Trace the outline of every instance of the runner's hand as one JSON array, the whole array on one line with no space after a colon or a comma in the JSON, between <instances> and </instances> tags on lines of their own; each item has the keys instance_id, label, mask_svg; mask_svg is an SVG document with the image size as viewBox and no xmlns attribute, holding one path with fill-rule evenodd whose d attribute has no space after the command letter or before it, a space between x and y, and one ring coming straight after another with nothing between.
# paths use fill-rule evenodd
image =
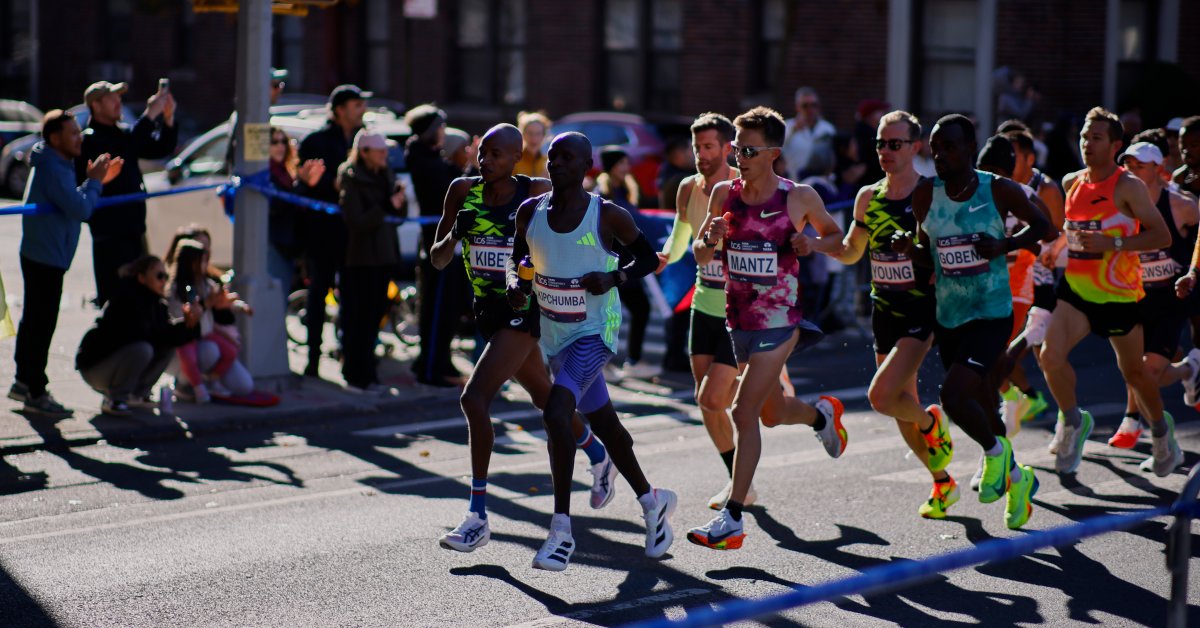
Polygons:
<instances>
[{"instance_id":1,"label":"runner's hand","mask_svg":"<svg viewBox=\"0 0 1200 628\"><path fill-rule=\"evenodd\" d=\"M455 222L452 231L453 237L459 240L464 239L475 225L477 216L477 211L473 209L461 209L457 212Z\"/></svg>"},{"instance_id":2,"label":"runner's hand","mask_svg":"<svg viewBox=\"0 0 1200 628\"><path fill-rule=\"evenodd\" d=\"M523 310L527 307L529 300L529 295L520 289L514 286L509 286L506 291L506 295L510 306L517 311Z\"/></svg>"},{"instance_id":3,"label":"runner's hand","mask_svg":"<svg viewBox=\"0 0 1200 628\"><path fill-rule=\"evenodd\" d=\"M1113 237L1097 231L1079 231L1075 234L1079 246L1078 251L1093 253L1100 253L1115 250L1115 246Z\"/></svg>"},{"instance_id":4,"label":"runner's hand","mask_svg":"<svg viewBox=\"0 0 1200 628\"><path fill-rule=\"evenodd\" d=\"M914 248L913 233L898 230L893 233L891 240L891 247L894 252L900 253L906 255L911 255Z\"/></svg>"},{"instance_id":5,"label":"runner's hand","mask_svg":"<svg viewBox=\"0 0 1200 628\"><path fill-rule=\"evenodd\" d=\"M728 233L729 227L729 223L722 215L713 219L710 223L708 233L704 239L708 242L715 243L723 239Z\"/></svg>"},{"instance_id":6,"label":"runner's hand","mask_svg":"<svg viewBox=\"0 0 1200 628\"><path fill-rule=\"evenodd\" d=\"M974 248L977 254L986 259L990 260L1005 255L1008 251L1006 239L998 239L982 233L980 240L974 244Z\"/></svg>"},{"instance_id":7,"label":"runner's hand","mask_svg":"<svg viewBox=\"0 0 1200 628\"><path fill-rule=\"evenodd\" d=\"M1197 281L1196 271L1194 269L1180 278L1175 283L1176 296L1181 299L1187 298L1195 289Z\"/></svg>"},{"instance_id":8,"label":"runner's hand","mask_svg":"<svg viewBox=\"0 0 1200 628\"><path fill-rule=\"evenodd\" d=\"M812 254L814 250L812 238L802 233L793 233L789 239L790 245L798 256L807 256Z\"/></svg>"},{"instance_id":9,"label":"runner's hand","mask_svg":"<svg viewBox=\"0 0 1200 628\"><path fill-rule=\"evenodd\" d=\"M612 272L592 272L583 276L580 280L581 286L593 295L603 295L615 287L615 279Z\"/></svg>"},{"instance_id":10,"label":"runner's hand","mask_svg":"<svg viewBox=\"0 0 1200 628\"><path fill-rule=\"evenodd\" d=\"M668 264L668 256L665 254L660 252L656 254L658 255L659 262L658 266L655 272L657 274L661 274Z\"/></svg>"}]
</instances>

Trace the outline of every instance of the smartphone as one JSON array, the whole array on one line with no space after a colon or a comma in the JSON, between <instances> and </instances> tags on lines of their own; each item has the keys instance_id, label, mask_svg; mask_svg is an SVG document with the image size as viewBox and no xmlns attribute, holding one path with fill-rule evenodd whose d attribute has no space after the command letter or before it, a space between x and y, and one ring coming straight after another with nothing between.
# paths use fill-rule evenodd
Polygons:
<instances>
[{"instance_id":1,"label":"smartphone","mask_svg":"<svg viewBox=\"0 0 1200 628\"><path fill-rule=\"evenodd\" d=\"M159 81L158 88L160 93L165 93L169 92L170 88L170 80L167 78L160 78Z\"/></svg>"}]
</instances>

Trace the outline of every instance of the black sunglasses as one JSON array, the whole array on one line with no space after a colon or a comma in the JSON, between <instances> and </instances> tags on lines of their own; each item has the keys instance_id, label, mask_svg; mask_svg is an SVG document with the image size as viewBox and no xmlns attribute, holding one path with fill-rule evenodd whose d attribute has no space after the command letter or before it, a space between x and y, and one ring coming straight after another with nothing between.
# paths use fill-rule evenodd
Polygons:
<instances>
[{"instance_id":1,"label":"black sunglasses","mask_svg":"<svg viewBox=\"0 0 1200 628\"><path fill-rule=\"evenodd\" d=\"M731 144L732 147L735 153L746 159L753 159L761 152L778 148L779 147L755 146L740 146L736 144Z\"/></svg>"},{"instance_id":2,"label":"black sunglasses","mask_svg":"<svg viewBox=\"0 0 1200 628\"><path fill-rule=\"evenodd\" d=\"M892 151L898 151L906 144L911 144L915 142L915 140L894 139L877 139L875 143L876 150L881 150L885 147Z\"/></svg>"}]
</instances>

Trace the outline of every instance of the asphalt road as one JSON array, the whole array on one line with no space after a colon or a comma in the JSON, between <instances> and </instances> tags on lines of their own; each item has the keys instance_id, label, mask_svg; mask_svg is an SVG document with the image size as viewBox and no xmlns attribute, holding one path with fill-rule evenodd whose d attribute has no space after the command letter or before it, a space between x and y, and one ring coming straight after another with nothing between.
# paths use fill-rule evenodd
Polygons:
<instances>
[{"instance_id":1,"label":"asphalt road","mask_svg":"<svg viewBox=\"0 0 1200 628\"><path fill-rule=\"evenodd\" d=\"M766 432L764 457L755 481L761 504L748 510L747 543L741 551L717 552L686 543L684 531L711 518L706 499L723 485L726 475L683 389L633 382L617 394L650 481L679 492L675 545L663 561L644 558L641 512L626 484L604 512L587 509L585 456L578 457L573 525L578 548L569 570L557 575L530 569L533 554L544 539L552 507L539 418L519 401L496 404L498 442L490 479L491 543L471 555L438 549L435 539L460 520L468 490L466 433L454 407L426 407L391 416L341 416L287 431L235 433L195 440L128 446L112 443L10 456L5 462L29 478L0 487L0 626L520 626L617 625L640 619L684 616L685 609L777 594L886 565L969 547L986 539L1023 534L1005 529L1002 503L981 505L965 487L980 451L955 427L958 456L949 469L964 484L964 496L946 521L922 521L915 511L928 494L928 476L909 455L890 420L871 413L864 399L871 358L865 339L831 341L794 361L792 373L802 393L836 390L847 401L850 445L842 459L830 461L807 428L778 428ZM1169 580L1163 561L1166 519L1142 527L1004 562L949 573L915 588L805 607L765 621L769 625L1163 625ZM1123 395L1106 346L1091 340L1076 353L1084 405L1097 413L1099 423L1077 477L1060 481L1045 450L1051 421L1038 421L1015 438L1019 460L1037 467L1041 485L1029 530L1048 528L1104 513L1129 511L1169 503L1185 482L1183 472L1161 480L1137 470L1150 444L1128 453L1104 445L1119 419ZM1200 452L1200 425L1194 410L1181 407L1177 385L1166 393L1187 452ZM930 400L940 378L930 359L921 385ZM1192 559L1191 602L1200 603L1200 560ZM1192 606L1190 620L1200 626L1200 607ZM1200 556L1200 539L1193 534L1194 556Z\"/></svg>"}]
</instances>

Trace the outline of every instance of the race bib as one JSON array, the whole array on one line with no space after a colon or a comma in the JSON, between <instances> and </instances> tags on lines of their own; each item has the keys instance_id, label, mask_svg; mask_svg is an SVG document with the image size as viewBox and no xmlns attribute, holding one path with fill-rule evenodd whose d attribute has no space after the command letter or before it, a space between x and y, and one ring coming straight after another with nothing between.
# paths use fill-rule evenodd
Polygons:
<instances>
[{"instance_id":1,"label":"race bib","mask_svg":"<svg viewBox=\"0 0 1200 628\"><path fill-rule=\"evenodd\" d=\"M965 277L983 274L988 269L989 261L979 255L975 250L974 243L981 239L981 234L963 234L938 238L936 242L936 252L944 277Z\"/></svg>"},{"instance_id":2,"label":"race bib","mask_svg":"<svg viewBox=\"0 0 1200 628\"><path fill-rule=\"evenodd\" d=\"M559 278L549 277L537 274L535 278L537 297L541 315L553 321L563 323L578 323L587 319L587 298L586 291L582 286L579 278Z\"/></svg>"},{"instance_id":3,"label":"race bib","mask_svg":"<svg viewBox=\"0 0 1200 628\"><path fill-rule=\"evenodd\" d=\"M872 281L878 289L892 291L905 291L914 289L916 285L913 266L910 258L901 253L881 251L872 251L870 257L872 276Z\"/></svg>"},{"instance_id":4,"label":"race bib","mask_svg":"<svg viewBox=\"0 0 1200 628\"><path fill-rule=\"evenodd\" d=\"M511 256L513 244L513 238L500 236L476 235L471 235L469 260L471 269L474 276L494 281L504 281L507 262Z\"/></svg>"},{"instance_id":5,"label":"race bib","mask_svg":"<svg viewBox=\"0 0 1200 628\"><path fill-rule=\"evenodd\" d=\"M778 248L774 243L762 241L731 241L727 243L726 255L727 271L731 280L762 285L773 285L778 283L777 271L778 257Z\"/></svg>"},{"instance_id":6,"label":"race bib","mask_svg":"<svg viewBox=\"0 0 1200 628\"><path fill-rule=\"evenodd\" d=\"M1138 253L1141 266L1141 275L1144 288L1155 288L1172 287L1182 267L1163 250L1157 251L1146 251Z\"/></svg>"},{"instance_id":7,"label":"race bib","mask_svg":"<svg viewBox=\"0 0 1200 628\"><path fill-rule=\"evenodd\" d=\"M726 282L726 274L724 261L722 252L718 250L714 252L714 258L708 263L698 267L698 277L702 286L710 288L723 289Z\"/></svg>"},{"instance_id":8,"label":"race bib","mask_svg":"<svg viewBox=\"0 0 1200 628\"><path fill-rule=\"evenodd\" d=\"M1080 237L1080 232L1102 232L1102 221L1073 221L1069 220L1064 224L1067 241L1068 257L1073 259L1090 260L1103 259L1103 252L1085 252Z\"/></svg>"}]
</instances>

